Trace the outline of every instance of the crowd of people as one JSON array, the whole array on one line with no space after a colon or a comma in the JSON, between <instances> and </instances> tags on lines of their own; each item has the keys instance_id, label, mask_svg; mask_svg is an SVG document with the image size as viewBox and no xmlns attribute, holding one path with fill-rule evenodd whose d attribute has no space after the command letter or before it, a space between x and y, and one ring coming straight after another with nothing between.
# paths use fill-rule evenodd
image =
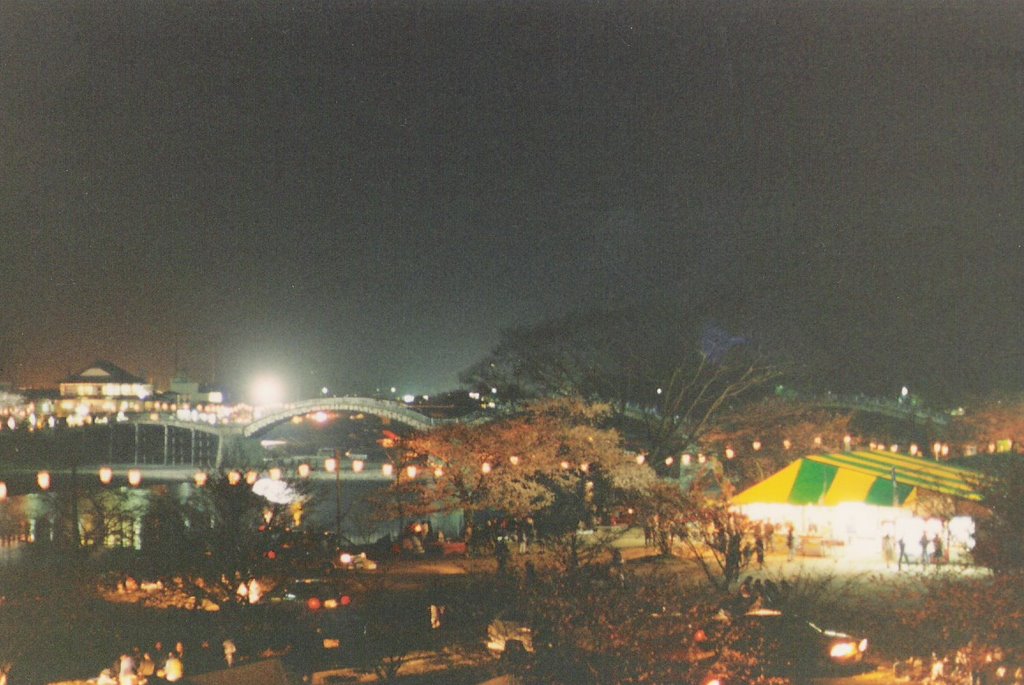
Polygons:
<instances>
[{"instance_id":1,"label":"crowd of people","mask_svg":"<svg viewBox=\"0 0 1024 685\"><path fill-rule=\"evenodd\" d=\"M187 664L185 643L179 641L170 649L159 641L153 644L151 649L144 649L138 646L125 651L107 668L88 682L98 685L156 685L181 681L184 677ZM235 665L238 650L234 640L228 637L219 645L222 656L220 664L230 668ZM203 642L200 648L204 669L213 668L214 653L209 642Z\"/></svg>"}]
</instances>

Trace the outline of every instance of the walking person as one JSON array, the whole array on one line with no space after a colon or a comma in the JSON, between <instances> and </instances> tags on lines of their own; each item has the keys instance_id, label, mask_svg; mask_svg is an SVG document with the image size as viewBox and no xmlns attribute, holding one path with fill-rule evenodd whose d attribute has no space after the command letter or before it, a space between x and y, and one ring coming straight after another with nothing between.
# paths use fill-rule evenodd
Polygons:
<instances>
[{"instance_id":1,"label":"walking person","mask_svg":"<svg viewBox=\"0 0 1024 685\"><path fill-rule=\"evenodd\" d=\"M901 536L898 540L897 544L898 548L898 559L897 561L898 571L901 571L903 563L906 562L909 566L910 560L906 550L906 544L905 539Z\"/></svg>"},{"instance_id":2,"label":"walking person","mask_svg":"<svg viewBox=\"0 0 1024 685\"><path fill-rule=\"evenodd\" d=\"M892 536L887 533L882 540L882 548L883 558L886 569L890 568L894 560L895 552Z\"/></svg>"},{"instance_id":3,"label":"walking person","mask_svg":"<svg viewBox=\"0 0 1024 685\"><path fill-rule=\"evenodd\" d=\"M503 537L498 537L495 541L495 556L497 563L497 569L499 573L504 573L507 569L509 558L509 550L505 540Z\"/></svg>"}]
</instances>

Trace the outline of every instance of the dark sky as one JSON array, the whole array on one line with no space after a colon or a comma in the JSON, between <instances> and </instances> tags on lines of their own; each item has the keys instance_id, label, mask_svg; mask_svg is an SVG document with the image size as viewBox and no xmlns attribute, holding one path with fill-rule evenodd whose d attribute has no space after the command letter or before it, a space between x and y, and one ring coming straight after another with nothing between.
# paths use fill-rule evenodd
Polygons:
<instances>
[{"instance_id":1,"label":"dark sky","mask_svg":"<svg viewBox=\"0 0 1024 685\"><path fill-rule=\"evenodd\" d=\"M276 371L298 395L322 384L350 392L391 385L418 392L454 387L456 375L495 344L500 328L594 306L701 300L727 318L741 312L760 327L802 336L821 348L842 387L880 393L905 383L944 389L1021 388L1024 383L1024 4L1009 2L377 2L51 2L3 0L0 20L0 380L45 386L101 357L166 382L177 363L195 377L239 388L260 369Z\"/></svg>"}]
</instances>

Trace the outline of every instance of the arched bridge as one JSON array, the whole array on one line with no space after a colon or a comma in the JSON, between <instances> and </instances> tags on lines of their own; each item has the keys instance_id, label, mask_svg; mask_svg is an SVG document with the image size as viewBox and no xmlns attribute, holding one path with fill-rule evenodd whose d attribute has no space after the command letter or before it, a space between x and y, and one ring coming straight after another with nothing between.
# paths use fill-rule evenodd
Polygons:
<instances>
[{"instance_id":1,"label":"arched bridge","mask_svg":"<svg viewBox=\"0 0 1024 685\"><path fill-rule=\"evenodd\" d=\"M456 419L438 419L427 416L401 402L360 397L332 397L327 398L304 400L284 405L244 426L241 433L245 437L257 437L276 425L289 420L294 417L321 411L344 411L371 414L398 422L420 430L428 429L435 426L460 421Z\"/></svg>"},{"instance_id":2,"label":"arched bridge","mask_svg":"<svg viewBox=\"0 0 1024 685\"><path fill-rule=\"evenodd\" d=\"M440 419L428 416L401 402L361 397L327 397L299 401L275 407L269 412L246 424L212 424L201 420L188 421L169 414L142 414L128 420L128 425L134 427L131 458L134 463L204 465L220 466L228 454L235 456L251 453L255 440L277 425L289 421L294 417L319 412L336 412L341 411L374 415L420 430L451 423L480 421L480 416L449 419Z\"/></svg>"}]
</instances>

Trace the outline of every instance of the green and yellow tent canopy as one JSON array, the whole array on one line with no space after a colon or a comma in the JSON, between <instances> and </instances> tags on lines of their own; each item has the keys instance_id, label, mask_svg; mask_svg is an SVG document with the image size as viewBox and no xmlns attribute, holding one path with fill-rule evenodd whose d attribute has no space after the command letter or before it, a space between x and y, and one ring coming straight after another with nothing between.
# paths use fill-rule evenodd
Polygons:
<instances>
[{"instance_id":1,"label":"green and yellow tent canopy","mask_svg":"<svg viewBox=\"0 0 1024 685\"><path fill-rule=\"evenodd\" d=\"M895 502L902 506L913 505L920 489L974 501L982 499L976 489L981 477L976 471L950 466L926 459L884 451L847 451L834 453L809 455L794 462L779 472L733 497L731 504L818 504L828 506L851 502L890 506Z\"/></svg>"}]
</instances>

